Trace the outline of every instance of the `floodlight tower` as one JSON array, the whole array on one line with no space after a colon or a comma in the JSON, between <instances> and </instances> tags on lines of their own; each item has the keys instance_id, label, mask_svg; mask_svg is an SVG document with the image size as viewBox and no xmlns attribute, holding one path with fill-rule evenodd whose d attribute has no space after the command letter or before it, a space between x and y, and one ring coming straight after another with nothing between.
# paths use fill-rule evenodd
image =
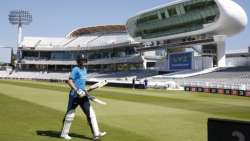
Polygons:
<instances>
[{"instance_id":1,"label":"floodlight tower","mask_svg":"<svg viewBox=\"0 0 250 141\"><path fill-rule=\"evenodd\" d=\"M15 11L10 11L9 16L8 14L9 18L8 18L10 23L14 25L17 25L18 27L18 34L17 47L20 47L22 39L22 26L25 25L29 25L32 21L32 16L30 12L25 10L13 10Z\"/></svg>"}]
</instances>

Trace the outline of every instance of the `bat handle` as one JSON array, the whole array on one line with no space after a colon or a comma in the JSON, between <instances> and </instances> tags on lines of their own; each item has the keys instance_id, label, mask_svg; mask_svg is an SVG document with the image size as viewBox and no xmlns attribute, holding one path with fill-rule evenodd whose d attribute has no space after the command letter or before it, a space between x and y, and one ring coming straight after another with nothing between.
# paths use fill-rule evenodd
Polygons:
<instances>
[{"instance_id":1,"label":"bat handle","mask_svg":"<svg viewBox=\"0 0 250 141\"><path fill-rule=\"evenodd\" d=\"M92 88L90 88L85 91L90 92L95 89Z\"/></svg>"}]
</instances>

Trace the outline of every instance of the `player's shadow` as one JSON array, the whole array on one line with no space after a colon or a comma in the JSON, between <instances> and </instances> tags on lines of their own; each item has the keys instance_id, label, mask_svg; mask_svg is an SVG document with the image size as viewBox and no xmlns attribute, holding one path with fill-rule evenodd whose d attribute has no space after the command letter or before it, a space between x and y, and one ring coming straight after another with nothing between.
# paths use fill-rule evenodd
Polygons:
<instances>
[{"instance_id":1,"label":"player's shadow","mask_svg":"<svg viewBox=\"0 0 250 141\"><path fill-rule=\"evenodd\" d=\"M45 136L53 138L60 138L60 132L58 131L47 130L47 131L38 130L37 129L36 134L40 136ZM76 133L71 133L69 134L71 137L84 139L91 140L93 139L84 135L74 134Z\"/></svg>"}]
</instances>

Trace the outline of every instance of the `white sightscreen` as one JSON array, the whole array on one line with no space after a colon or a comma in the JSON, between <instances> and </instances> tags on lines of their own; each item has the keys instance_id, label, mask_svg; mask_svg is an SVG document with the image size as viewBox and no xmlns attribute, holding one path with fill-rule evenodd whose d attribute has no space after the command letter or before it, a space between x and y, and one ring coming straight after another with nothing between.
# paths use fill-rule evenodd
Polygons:
<instances>
[{"instance_id":1,"label":"white sightscreen","mask_svg":"<svg viewBox=\"0 0 250 141\"><path fill-rule=\"evenodd\" d=\"M8 48L0 47L0 63L11 63L11 48Z\"/></svg>"}]
</instances>

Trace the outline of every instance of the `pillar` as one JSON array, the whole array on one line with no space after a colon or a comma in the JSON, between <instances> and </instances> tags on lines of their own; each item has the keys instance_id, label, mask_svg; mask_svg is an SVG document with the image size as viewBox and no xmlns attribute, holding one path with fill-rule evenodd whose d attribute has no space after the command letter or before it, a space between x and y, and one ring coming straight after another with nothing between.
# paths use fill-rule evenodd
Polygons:
<instances>
[{"instance_id":1,"label":"pillar","mask_svg":"<svg viewBox=\"0 0 250 141\"><path fill-rule=\"evenodd\" d=\"M218 35L214 37L214 39L217 45L217 66L220 67L226 67L226 51L225 36L223 35Z\"/></svg>"}]
</instances>

